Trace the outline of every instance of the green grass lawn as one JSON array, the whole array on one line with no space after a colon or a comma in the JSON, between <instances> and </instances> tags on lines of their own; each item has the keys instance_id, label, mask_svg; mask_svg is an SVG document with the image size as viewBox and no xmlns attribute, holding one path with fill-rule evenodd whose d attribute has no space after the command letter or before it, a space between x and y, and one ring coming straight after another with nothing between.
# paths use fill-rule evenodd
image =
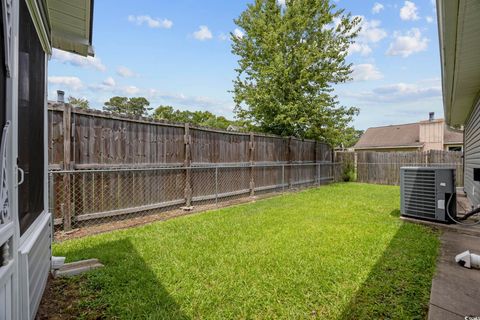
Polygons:
<instances>
[{"instance_id":1,"label":"green grass lawn","mask_svg":"<svg viewBox=\"0 0 480 320\"><path fill-rule=\"evenodd\" d=\"M69 241L54 245L54 255L66 256L69 261L98 257L106 268L91 272L83 278L72 279L81 283L82 291L77 310L96 310L107 318L198 319L270 319L274 318L365 319L422 319L426 317L431 283L439 246L438 233L421 226L399 221L399 187L350 183L332 185L236 206L170 220L140 227Z\"/></svg>"}]
</instances>

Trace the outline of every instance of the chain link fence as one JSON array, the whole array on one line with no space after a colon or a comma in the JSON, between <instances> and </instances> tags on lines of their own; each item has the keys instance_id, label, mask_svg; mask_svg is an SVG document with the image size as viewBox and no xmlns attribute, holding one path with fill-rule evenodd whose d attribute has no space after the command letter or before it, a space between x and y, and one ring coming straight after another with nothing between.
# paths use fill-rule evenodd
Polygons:
<instances>
[{"instance_id":1,"label":"chain link fence","mask_svg":"<svg viewBox=\"0 0 480 320\"><path fill-rule=\"evenodd\" d=\"M341 164L328 162L294 164L282 163L230 164L183 167L178 166L150 168L143 167L90 170L49 171L50 197L50 209L54 217L54 225L57 232L71 232L72 229L95 226L149 216L181 209L184 211L213 208L250 199L255 196L260 196L299 189L304 187L317 186L342 179Z\"/></svg>"}]
</instances>

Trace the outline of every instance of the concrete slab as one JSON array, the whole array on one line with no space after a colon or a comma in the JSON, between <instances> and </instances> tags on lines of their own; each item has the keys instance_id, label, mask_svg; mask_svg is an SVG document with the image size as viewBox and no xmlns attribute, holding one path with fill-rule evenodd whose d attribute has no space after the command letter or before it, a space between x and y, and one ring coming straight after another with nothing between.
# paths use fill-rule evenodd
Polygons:
<instances>
[{"instance_id":1,"label":"concrete slab","mask_svg":"<svg viewBox=\"0 0 480 320\"><path fill-rule=\"evenodd\" d=\"M54 278L61 277L69 277L77 275L95 269L103 267L103 264L100 263L98 259L90 259L65 264L59 269L54 271L53 274Z\"/></svg>"},{"instance_id":2,"label":"concrete slab","mask_svg":"<svg viewBox=\"0 0 480 320\"><path fill-rule=\"evenodd\" d=\"M430 304L428 320L463 320L466 318L463 316L452 313L449 311L438 307Z\"/></svg>"},{"instance_id":3,"label":"concrete slab","mask_svg":"<svg viewBox=\"0 0 480 320\"><path fill-rule=\"evenodd\" d=\"M480 270L463 268L456 263L454 258L457 254L466 250L470 250L474 253L480 253L480 237L448 230L445 230L441 237L441 253L437 265L437 270L432 283L429 313L429 319L463 319L467 316L480 316Z\"/></svg>"},{"instance_id":4,"label":"concrete slab","mask_svg":"<svg viewBox=\"0 0 480 320\"><path fill-rule=\"evenodd\" d=\"M426 220L417 219L409 217L401 216L400 218L401 220L413 223L425 225L435 228L447 231L454 232L480 237L480 224L472 226L467 226L456 224L448 224L442 223ZM473 219L469 219L466 223L473 223L474 221Z\"/></svg>"}]
</instances>

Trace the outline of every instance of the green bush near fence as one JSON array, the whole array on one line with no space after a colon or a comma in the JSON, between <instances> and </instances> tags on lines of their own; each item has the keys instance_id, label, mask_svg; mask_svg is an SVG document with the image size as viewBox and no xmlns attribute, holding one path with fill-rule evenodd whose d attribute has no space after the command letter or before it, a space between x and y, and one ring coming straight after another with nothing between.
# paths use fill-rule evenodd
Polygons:
<instances>
[{"instance_id":1,"label":"green bush near fence","mask_svg":"<svg viewBox=\"0 0 480 320\"><path fill-rule=\"evenodd\" d=\"M343 166L343 170L342 179L344 182L355 182L357 178L356 175L355 166L353 162L345 162Z\"/></svg>"},{"instance_id":2,"label":"green bush near fence","mask_svg":"<svg viewBox=\"0 0 480 320\"><path fill-rule=\"evenodd\" d=\"M54 244L54 255L65 256L70 261L97 257L106 266L75 280L81 287L79 299L72 299L70 312L73 318L94 314L99 318L132 319L136 318L165 319L298 319L422 319L426 318L431 283L439 245L438 234L425 227L399 221L399 187L351 183L332 185L236 206L120 231Z\"/></svg>"}]
</instances>

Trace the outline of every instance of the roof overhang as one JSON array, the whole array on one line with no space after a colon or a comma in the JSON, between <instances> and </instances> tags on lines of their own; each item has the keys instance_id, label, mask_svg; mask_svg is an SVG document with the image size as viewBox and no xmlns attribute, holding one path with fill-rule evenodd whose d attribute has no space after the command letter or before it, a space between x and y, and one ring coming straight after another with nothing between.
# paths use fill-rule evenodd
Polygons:
<instances>
[{"instance_id":1,"label":"roof overhang","mask_svg":"<svg viewBox=\"0 0 480 320\"><path fill-rule=\"evenodd\" d=\"M94 5L93 0L71 0L67 1L61 0L26 0L31 15L41 42L44 49L48 54L52 54L52 47L85 56L94 55L92 43L93 9Z\"/></svg>"},{"instance_id":2,"label":"roof overhang","mask_svg":"<svg viewBox=\"0 0 480 320\"><path fill-rule=\"evenodd\" d=\"M443 96L444 104L445 118L448 125L461 125L465 124L477 101L480 90L480 64L479 60L480 44L480 1L476 0L437 0L437 9L441 59Z\"/></svg>"},{"instance_id":3,"label":"roof overhang","mask_svg":"<svg viewBox=\"0 0 480 320\"><path fill-rule=\"evenodd\" d=\"M444 142L444 145L463 145L463 141L459 141L457 142Z\"/></svg>"}]
</instances>

